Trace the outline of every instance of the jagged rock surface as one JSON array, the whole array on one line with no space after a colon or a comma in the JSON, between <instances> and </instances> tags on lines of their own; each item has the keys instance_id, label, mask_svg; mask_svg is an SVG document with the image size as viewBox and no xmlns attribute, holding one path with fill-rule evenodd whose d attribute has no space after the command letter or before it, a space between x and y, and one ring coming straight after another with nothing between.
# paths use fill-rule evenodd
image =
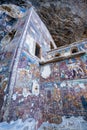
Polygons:
<instances>
[{"instance_id":1,"label":"jagged rock surface","mask_svg":"<svg viewBox=\"0 0 87 130\"><path fill-rule=\"evenodd\" d=\"M56 42L57 46L66 45L64 44L69 44L76 41L82 40L82 39L87 37L87 1L85 0L36 0L30 0L35 7L41 18L46 25L52 35L55 42ZM18 1L13 0L5 1L7 0L2 0L0 3L0 4L5 3L11 3L19 5L23 7L28 7L29 3L29 0L26 1L22 0L16 0Z\"/></svg>"}]
</instances>

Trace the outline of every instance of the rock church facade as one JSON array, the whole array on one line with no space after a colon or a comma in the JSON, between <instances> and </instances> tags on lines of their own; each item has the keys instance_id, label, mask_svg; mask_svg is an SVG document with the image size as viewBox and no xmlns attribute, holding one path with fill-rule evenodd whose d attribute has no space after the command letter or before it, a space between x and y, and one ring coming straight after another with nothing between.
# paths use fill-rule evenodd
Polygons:
<instances>
[{"instance_id":1,"label":"rock church facade","mask_svg":"<svg viewBox=\"0 0 87 130\"><path fill-rule=\"evenodd\" d=\"M63 116L68 117L77 116L81 116L87 119L87 62L87 39L72 44L68 46L64 46L59 48L57 48L50 34L44 24L40 19L35 11L32 6L24 17L17 21L15 25L11 30L11 32L4 37L1 41L0 60L0 114L1 120L11 121L12 120L16 120L21 118L24 120L28 118L34 118L37 123L36 130L40 127L43 122L47 122L51 123L60 124Z\"/></svg>"}]
</instances>

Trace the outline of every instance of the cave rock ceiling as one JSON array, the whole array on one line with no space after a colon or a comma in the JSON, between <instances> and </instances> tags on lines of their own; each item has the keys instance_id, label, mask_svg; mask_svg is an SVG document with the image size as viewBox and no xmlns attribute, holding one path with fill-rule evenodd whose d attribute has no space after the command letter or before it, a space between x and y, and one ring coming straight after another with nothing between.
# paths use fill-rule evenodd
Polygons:
<instances>
[{"instance_id":1,"label":"cave rock ceiling","mask_svg":"<svg viewBox=\"0 0 87 130\"><path fill-rule=\"evenodd\" d=\"M29 0L26 1L22 0L2 0L0 3L0 4L7 3L17 4L17 5L28 8L29 5L30 7L30 1L32 4L36 9L43 22L45 23L51 34L55 42L58 47L61 46L68 44L72 44L70 43L75 42L81 40L85 38L87 38L87 1L85 0Z\"/></svg>"}]
</instances>

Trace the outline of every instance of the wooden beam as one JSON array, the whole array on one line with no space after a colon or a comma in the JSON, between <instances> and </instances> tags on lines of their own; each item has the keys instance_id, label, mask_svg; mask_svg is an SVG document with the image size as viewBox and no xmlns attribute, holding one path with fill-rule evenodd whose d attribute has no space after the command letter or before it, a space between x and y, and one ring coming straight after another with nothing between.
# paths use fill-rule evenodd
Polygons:
<instances>
[{"instance_id":1,"label":"wooden beam","mask_svg":"<svg viewBox=\"0 0 87 130\"><path fill-rule=\"evenodd\" d=\"M57 62L68 59L81 56L85 54L87 52L85 51L81 51L67 56L60 56L52 58L49 60L39 62L40 65L44 65L45 64Z\"/></svg>"},{"instance_id":2,"label":"wooden beam","mask_svg":"<svg viewBox=\"0 0 87 130\"><path fill-rule=\"evenodd\" d=\"M68 46L68 44L66 44L66 45L58 47L59 48L52 49L49 51L46 52L49 53L62 49L61 48L69 47Z\"/></svg>"},{"instance_id":3,"label":"wooden beam","mask_svg":"<svg viewBox=\"0 0 87 130\"><path fill-rule=\"evenodd\" d=\"M70 44L67 44L63 46L58 47L54 49L53 49L46 52L49 53L49 54L55 51L65 49L63 48L68 48L69 47L70 48L74 46L77 46L79 43L87 41L87 37L86 39L81 40L77 42L74 42Z\"/></svg>"}]
</instances>

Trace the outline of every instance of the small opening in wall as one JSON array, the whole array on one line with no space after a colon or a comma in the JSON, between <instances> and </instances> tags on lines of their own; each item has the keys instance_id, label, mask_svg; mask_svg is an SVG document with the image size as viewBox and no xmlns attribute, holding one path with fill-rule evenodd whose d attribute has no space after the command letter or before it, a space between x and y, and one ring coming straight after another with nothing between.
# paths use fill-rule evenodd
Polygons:
<instances>
[{"instance_id":1,"label":"small opening in wall","mask_svg":"<svg viewBox=\"0 0 87 130\"><path fill-rule=\"evenodd\" d=\"M2 79L1 75L0 78L0 84L2 80Z\"/></svg>"},{"instance_id":2,"label":"small opening in wall","mask_svg":"<svg viewBox=\"0 0 87 130\"><path fill-rule=\"evenodd\" d=\"M39 58L41 58L41 49L40 45L36 43L35 53L35 57L36 56Z\"/></svg>"},{"instance_id":3,"label":"small opening in wall","mask_svg":"<svg viewBox=\"0 0 87 130\"><path fill-rule=\"evenodd\" d=\"M16 29L15 31L14 29L6 35L1 41L2 46L4 47L13 40L14 37L16 33Z\"/></svg>"},{"instance_id":4,"label":"small opening in wall","mask_svg":"<svg viewBox=\"0 0 87 130\"><path fill-rule=\"evenodd\" d=\"M55 48L54 47L51 41L50 44L50 48L51 50Z\"/></svg>"},{"instance_id":5,"label":"small opening in wall","mask_svg":"<svg viewBox=\"0 0 87 130\"><path fill-rule=\"evenodd\" d=\"M36 85L35 90L38 90L38 87Z\"/></svg>"},{"instance_id":6,"label":"small opening in wall","mask_svg":"<svg viewBox=\"0 0 87 130\"><path fill-rule=\"evenodd\" d=\"M71 53L77 53L78 52L78 48L77 47L73 47L72 49L71 47Z\"/></svg>"},{"instance_id":7,"label":"small opening in wall","mask_svg":"<svg viewBox=\"0 0 87 130\"><path fill-rule=\"evenodd\" d=\"M60 53L57 53L56 52L55 57L59 57L60 55Z\"/></svg>"},{"instance_id":8,"label":"small opening in wall","mask_svg":"<svg viewBox=\"0 0 87 130\"><path fill-rule=\"evenodd\" d=\"M11 41L13 39L16 33L16 30L14 29L8 34L11 38Z\"/></svg>"}]
</instances>

